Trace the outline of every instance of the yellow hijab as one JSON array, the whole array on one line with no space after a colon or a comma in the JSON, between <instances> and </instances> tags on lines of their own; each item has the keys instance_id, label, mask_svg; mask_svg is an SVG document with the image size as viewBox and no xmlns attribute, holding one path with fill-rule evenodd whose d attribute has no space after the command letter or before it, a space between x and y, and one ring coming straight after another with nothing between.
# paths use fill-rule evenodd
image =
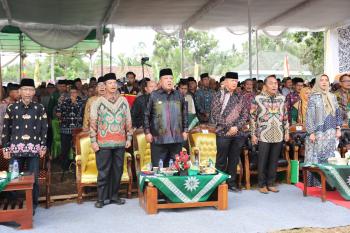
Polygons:
<instances>
[{"instance_id":1,"label":"yellow hijab","mask_svg":"<svg viewBox=\"0 0 350 233\"><path fill-rule=\"evenodd\" d=\"M329 92L329 88L326 89L328 90L322 90L322 88L320 86L320 81L322 77L327 77L328 81L329 79L330 78L326 75L324 74L316 78L316 81L311 93L311 94L316 93L321 94L326 113L329 114L335 115L336 110L333 97L331 93Z\"/></svg>"},{"instance_id":2,"label":"yellow hijab","mask_svg":"<svg viewBox=\"0 0 350 233\"><path fill-rule=\"evenodd\" d=\"M308 98L310 94L311 90L311 88L309 87L303 87L300 92L299 97L300 95L300 102L299 100L296 104L295 102L294 106L297 110L298 108L298 123L303 124L304 124L306 117L307 106L308 102Z\"/></svg>"}]
</instances>

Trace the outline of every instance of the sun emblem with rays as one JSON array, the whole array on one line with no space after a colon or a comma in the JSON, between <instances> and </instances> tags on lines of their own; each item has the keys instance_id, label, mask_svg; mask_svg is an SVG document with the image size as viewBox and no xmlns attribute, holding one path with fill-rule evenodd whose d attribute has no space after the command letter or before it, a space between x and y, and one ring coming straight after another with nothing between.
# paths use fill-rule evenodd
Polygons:
<instances>
[{"instance_id":1,"label":"sun emblem with rays","mask_svg":"<svg viewBox=\"0 0 350 233\"><path fill-rule=\"evenodd\" d=\"M186 180L184 186L185 184L185 189L191 192L197 189L199 185L200 184L199 179L198 179L195 177L188 177Z\"/></svg>"}]
</instances>

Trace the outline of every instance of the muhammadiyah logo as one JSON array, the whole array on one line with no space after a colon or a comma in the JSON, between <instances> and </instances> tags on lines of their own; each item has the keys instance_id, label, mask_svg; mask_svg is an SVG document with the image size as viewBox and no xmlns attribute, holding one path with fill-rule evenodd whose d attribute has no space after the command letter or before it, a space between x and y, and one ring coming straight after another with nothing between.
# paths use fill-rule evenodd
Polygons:
<instances>
[{"instance_id":1,"label":"muhammadiyah logo","mask_svg":"<svg viewBox=\"0 0 350 233\"><path fill-rule=\"evenodd\" d=\"M191 192L196 190L199 186L200 182L198 181L200 180L195 177L188 177L186 180L184 186L185 184L185 188L186 190Z\"/></svg>"}]
</instances>

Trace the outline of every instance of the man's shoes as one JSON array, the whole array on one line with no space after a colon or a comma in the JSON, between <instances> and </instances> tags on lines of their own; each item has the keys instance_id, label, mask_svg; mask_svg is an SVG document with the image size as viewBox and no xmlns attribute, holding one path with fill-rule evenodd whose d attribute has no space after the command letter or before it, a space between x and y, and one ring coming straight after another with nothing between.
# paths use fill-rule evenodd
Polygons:
<instances>
[{"instance_id":1,"label":"man's shoes","mask_svg":"<svg viewBox=\"0 0 350 233\"><path fill-rule=\"evenodd\" d=\"M268 187L268 190L275 193L278 193L279 191L276 187L272 186L273 187Z\"/></svg>"},{"instance_id":2,"label":"man's shoes","mask_svg":"<svg viewBox=\"0 0 350 233\"><path fill-rule=\"evenodd\" d=\"M117 199L112 199L110 200L110 204L124 205L126 203L125 199L119 198L115 198Z\"/></svg>"},{"instance_id":3,"label":"man's shoes","mask_svg":"<svg viewBox=\"0 0 350 233\"><path fill-rule=\"evenodd\" d=\"M229 187L228 186L228 191L237 193L241 191L241 190L233 186Z\"/></svg>"},{"instance_id":4,"label":"man's shoes","mask_svg":"<svg viewBox=\"0 0 350 233\"><path fill-rule=\"evenodd\" d=\"M104 204L104 202L102 201L98 201L95 203L95 207L98 208L103 208Z\"/></svg>"},{"instance_id":5,"label":"man's shoes","mask_svg":"<svg viewBox=\"0 0 350 233\"><path fill-rule=\"evenodd\" d=\"M260 188L259 187L259 192L264 194L268 194L269 192L269 191L266 187L265 185L264 187Z\"/></svg>"}]
</instances>

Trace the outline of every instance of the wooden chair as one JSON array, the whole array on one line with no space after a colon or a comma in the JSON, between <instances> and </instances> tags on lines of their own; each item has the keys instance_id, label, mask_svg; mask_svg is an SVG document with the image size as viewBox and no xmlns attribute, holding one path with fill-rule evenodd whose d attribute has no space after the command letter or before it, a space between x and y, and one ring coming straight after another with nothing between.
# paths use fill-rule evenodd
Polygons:
<instances>
[{"instance_id":1,"label":"wooden chair","mask_svg":"<svg viewBox=\"0 0 350 233\"><path fill-rule=\"evenodd\" d=\"M145 137L144 130L142 129L138 129L134 131L133 138L133 147L134 155L136 163L135 164L136 168L136 172L138 172L144 169L146 169L147 164L151 163L151 148L150 143L147 142ZM182 147L182 151L186 151L186 149Z\"/></svg>"},{"instance_id":2,"label":"wooden chair","mask_svg":"<svg viewBox=\"0 0 350 233\"><path fill-rule=\"evenodd\" d=\"M96 165L95 154L91 147L90 137L88 132L84 131L76 135L76 140L75 144L76 152L76 182L77 186L78 198L77 202L82 204L83 196L83 191L84 187L97 187L97 179L98 171ZM121 183L128 184L127 191L127 197L131 198L132 193L132 189L133 179L131 167L131 156L129 153L125 153L124 165L122 178L121 179Z\"/></svg>"},{"instance_id":3,"label":"wooden chair","mask_svg":"<svg viewBox=\"0 0 350 233\"><path fill-rule=\"evenodd\" d=\"M147 142L145 137L144 130L142 129L136 129L133 135L133 147L135 162L136 172L140 172L141 170L145 169L147 164L151 163L151 152L150 143Z\"/></svg>"},{"instance_id":4,"label":"wooden chair","mask_svg":"<svg viewBox=\"0 0 350 233\"><path fill-rule=\"evenodd\" d=\"M252 145L251 141L249 136L248 140L247 145L243 152L244 158L244 168L245 174L246 188L248 191L251 187L251 183L250 181L251 175L257 175L258 173L257 167L258 165L258 157L257 159L258 150L257 152L258 146L256 145ZM290 149L289 145L285 144L284 144L282 153L282 158L279 159L278 162L277 172L286 172L286 181L289 185L290 183L290 159L289 152L290 154Z\"/></svg>"},{"instance_id":5,"label":"wooden chair","mask_svg":"<svg viewBox=\"0 0 350 233\"><path fill-rule=\"evenodd\" d=\"M215 163L216 161L217 150L216 143L216 132L214 127L207 125L202 124L196 127L189 132L189 142L191 154L191 160L193 163L198 155L200 165L202 163L204 163L210 159ZM243 168L241 160L237 166L238 182L239 189L241 187L241 183L243 175Z\"/></svg>"},{"instance_id":6,"label":"wooden chair","mask_svg":"<svg viewBox=\"0 0 350 233\"><path fill-rule=\"evenodd\" d=\"M290 147L293 160L300 161L298 162L302 162L304 161L305 147L305 139L307 135L306 129L305 126L296 125L292 125L290 128L290 139L288 143L288 144Z\"/></svg>"},{"instance_id":7,"label":"wooden chair","mask_svg":"<svg viewBox=\"0 0 350 233\"><path fill-rule=\"evenodd\" d=\"M51 184L51 156L49 152L47 152L45 156L39 160L39 176L38 181L40 186L45 186L45 207L49 209L51 202L51 188L50 190ZM0 150L0 171L4 171L2 170L8 171L9 161L10 160L6 160L3 156L2 147Z\"/></svg>"},{"instance_id":8,"label":"wooden chair","mask_svg":"<svg viewBox=\"0 0 350 233\"><path fill-rule=\"evenodd\" d=\"M350 129L348 127L344 128L344 126L341 130L341 137L339 141L339 145L338 148L339 152L344 159L345 155L345 154L350 146Z\"/></svg>"}]
</instances>

